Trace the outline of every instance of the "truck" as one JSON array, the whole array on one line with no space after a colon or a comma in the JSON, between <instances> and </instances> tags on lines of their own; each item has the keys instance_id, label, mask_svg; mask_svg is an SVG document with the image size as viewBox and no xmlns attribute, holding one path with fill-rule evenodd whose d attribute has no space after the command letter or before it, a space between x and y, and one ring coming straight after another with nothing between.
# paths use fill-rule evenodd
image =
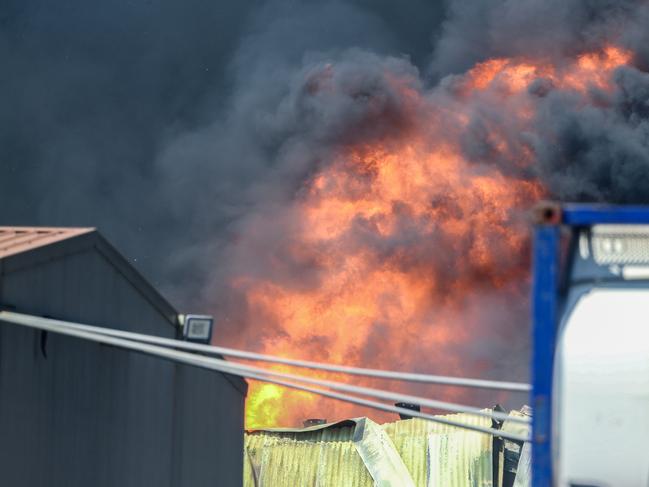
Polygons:
<instances>
[{"instance_id":1,"label":"truck","mask_svg":"<svg viewBox=\"0 0 649 487\"><path fill-rule=\"evenodd\" d=\"M534 212L532 307L533 354L531 375L533 416L532 439L532 487L632 487L649 485L649 207L543 203Z\"/></svg>"}]
</instances>

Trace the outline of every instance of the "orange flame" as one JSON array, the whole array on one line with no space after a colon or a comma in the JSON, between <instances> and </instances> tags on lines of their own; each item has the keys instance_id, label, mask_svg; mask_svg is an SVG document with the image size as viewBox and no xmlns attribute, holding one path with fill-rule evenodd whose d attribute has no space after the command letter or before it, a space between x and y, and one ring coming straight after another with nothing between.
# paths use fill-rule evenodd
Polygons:
<instances>
[{"instance_id":1,"label":"orange flame","mask_svg":"<svg viewBox=\"0 0 649 487\"><path fill-rule=\"evenodd\" d=\"M534 63L524 60L509 59L503 58L492 59L479 64L467 73L467 82L469 90L483 90L493 85L497 85L508 90L509 94L524 91L531 83L540 78L550 80L558 88L585 92L591 87L602 89L609 89L611 85L611 73L615 68L631 63L632 53L615 46L607 46L602 51L587 53L578 56L577 60L566 66L556 66L549 62Z\"/></svg>"},{"instance_id":2,"label":"orange flame","mask_svg":"<svg viewBox=\"0 0 649 487\"><path fill-rule=\"evenodd\" d=\"M469 365L457 351L473 340L478 328L465 323L479 323L485 312L475 295L507 289L514 301L523 299L520 284L526 273L527 227L514 209L525 208L544 194L540 182L502 173L496 166L467 160L459 143L471 117L472 99L486 97L501 105L503 116L522 133L534 118L534 103L527 90L538 79L548 80L555 89L570 90L586 97L590 89L612 90L612 70L630 62L632 54L612 45L599 52L585 53L570 63L560 65L523 59L492 59L477 65L460 78L460 91L451 102L440 103L440 95L414 92L404 82L403 97L425 114L423 123L396 140L374 141L341 150L308 181L291 206L291 222L282 243L293 262L310 270L304 284L282 277L282 262L269 262L278 269L276 279L241 275L232 284L245 297L250 315L277 324L280 332L261 338L257 350L286 357L360 366L464 375L481 371L479 366ZM307 417L339 418L368 413L356 407L253 381L247 401L246 427L255 428L300 424ZM530 168L534 160L533 149L496 127L489 127L490 154L515 159L520 167ZM318 372L307 372L314 376L384 387L391 384ZM447 400L459 393L444 389Z\"/></svg>"}]
</instances>

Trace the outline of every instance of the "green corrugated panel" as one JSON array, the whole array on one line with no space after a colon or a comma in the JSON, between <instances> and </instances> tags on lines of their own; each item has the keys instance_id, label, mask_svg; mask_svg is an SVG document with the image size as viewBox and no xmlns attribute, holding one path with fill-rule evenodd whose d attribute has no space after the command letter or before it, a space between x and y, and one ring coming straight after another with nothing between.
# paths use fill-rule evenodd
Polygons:
<instances>
[{"instance_id":1,"label":"green corrugated panel","mask_svg":"<svg viewBox=\"0 0 649 487\"><path fill-rule=\"evenodd\" d=\"M397 451L400 455L409 471L414 482L417 487L425 487L426 483L428 463L427 458L427 431L425 426L434 424L424 420L412 419L383 425L385 430L391 438Z\"/></svg>"},{"instance_id":2,"label":"green corrugated panel","mask_svg":"<svg viewBox=\"0 0 649 487\"><path fill-rule=\"evenodd\" d=\"M490 436L479 433L467 431L459 431L450 433L429 435L429 457L433 460L430 465L428 487L489 487L493 485L492 441Z\"/></svg>"},{"instance_id":3,"label":"green corrugated panel","mask_svg":"<svg viewBox=\"0 0 649 487\"><path fill-rule=\"evenodd\" d=\"M246 434L246 448L247 460L244 471L244 487L291 487L302 486L335 487L339 486L362 487L373 487L373 481L352 441L353 426L345 426L302 432L281 432L261 431ZM255 484L255 471L258 476Z\"/></svg>"},{"instance_id":4,"label":"green corrugated panel","mask_svg":"<svg viewBox=\"0 0 649 487\"><path fill-rule=\"evenodd\" d=\"M408 470L389 436L382 427L367 418L362 418L357 424L353 441L357 451L373 479L375 487L416 487Z\"/></svg>"},{"instance_id":5,"label":"green corrugated panel","mask_svg":"<svg viewBox=\"0 0 649 487\"><path fill-rule=\"evenodd\" d=\"M246 433L246 460L244 468L244 487L294 487L299 486L336 487L340 486L359 487L372 487L374 482L353 442L354 423L344 423L319 429L295 430L271 430ZM381 427L388 435L417 487L487 487L492 485L492 436L418 419L412 419L385 424ZM462 423L490 427L491 419L471 415L457 414L443 417Z\"/></svg>"},{"instance_id":6,"label":"green corrugated panel","mask_svg":"<svg viewBox=\"0 0 649 487\"><path fill-rule=\"evenodd\" d=\"M444 487L464 487L468 485L492 485L492 466L491 459L492 445L491 436L460 429L455 427L420 419L414 418L383 425L385 430L391 438L397 451L401 456L417 487L426 487L430 485L440 485ZM428 484L428 478L429 467L431 472L437 472L444 471L445 465L449 465L449 461L456 462L456 458L450 459L441 457L437 455L432 456L429 464L429 439L431 437L445 436L444 442L447 447L453 448L457 452L457 469L472 472L479 477L480 483L474 484L463 483L461 479L449 479L449 484ZM491 420L485 417L463 414L441 416L456 422L487 427L491 427ZM489 462L484 461L488 456Z\"/></svg>"}]
</instances>

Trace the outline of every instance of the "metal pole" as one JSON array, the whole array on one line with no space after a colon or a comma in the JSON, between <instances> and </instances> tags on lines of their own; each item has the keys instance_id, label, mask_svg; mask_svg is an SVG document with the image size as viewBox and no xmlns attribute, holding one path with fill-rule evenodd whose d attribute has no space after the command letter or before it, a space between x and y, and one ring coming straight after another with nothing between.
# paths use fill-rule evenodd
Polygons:
<instances>
[{"instance_id":1,"label":"metal pole","mask_svg":"<svg viewBox=\"0 0 649 487\"><path fill-rule=\"evenodd\" d=\"M535 228L533 246L532 326L533 342L532 377L533 390L531 400L533 407L532 440L532 487L551 487L553 478L551 433L552 429L552 383L554 354L557 331L557 299L559 264L560 215L555 214L551 207L546 207L538 220Z\"/></svg>"}]
</instances>

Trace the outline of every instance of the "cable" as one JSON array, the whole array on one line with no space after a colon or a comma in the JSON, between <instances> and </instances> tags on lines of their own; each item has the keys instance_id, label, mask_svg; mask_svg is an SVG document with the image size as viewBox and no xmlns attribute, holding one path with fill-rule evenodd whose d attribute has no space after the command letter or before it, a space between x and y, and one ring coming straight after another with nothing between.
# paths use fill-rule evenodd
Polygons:
<instances>
[{"instance_id":1,"label":"cable","mask_svg":"<svg viewBox=\"0 0 649 487\"><path fill-rule=\"evenodd\" d=\"M529 384L443 376L389 371L320 363L316 362L291 359L222 347L200 344L124 331L69 322L60 322L79 329L122 338L126 338L146 343L155 344L214 355L228 356L248 360L276 363L285 365L346 374L412 382L500 390L516 392L528 392L532 390ZM30 316L17 313L2 311L8 315L17 316Z\"/></svg>"},{"instance_id":2,"label":"cable","mask_svg":"<svg viewBox=\"0 0 649 487\"><path fill-rule=\"evenodd\" d=\"M240 364L234 364L221 360L147 344L135 342L134 341L76 329L56 320L7 312L0 312L0 320L24 326L35 328L115 346L165 358L200 367L232 374L244 377L249 377L303 390L343 400L348 400L352 403L371 406L370 404L380 405L380 409L393 412L402 412L411 416L422 417L427 420L434 417L430 415L418 416L414 411L342 394L312 388L273 378L276 377L319 385L382 398L401 400L409 402L414 399L421 400L421 405L435 404L431 407L447 410L447 406L457 406L460 412L486 417L525 423L530 422L514 417L510 417L506 414L491 411L487 412L473 408L420 398L413 396L405 396L367 388L275 372ZM455 426L465 426L457 422Z\"/></svg>"},{"instance_id":3,"label":"cable","mask_svg":"<svg viewBox=\"0 0 649 487\"><path fill-rule=\"evenodd\" d=\"M334 381L313 378L287 373L273 371L253 366L228 362L222 359L211 359L224 366L244 372L260 373L271 376L330 388L352 393L364 395L394 402L402 402L418 404L422 406L460 413L472 414L500 420L508 420L519 423L527 424L531 421L527 417L519 418L510 418L507 414L495 411L487 412L478 408L424 398L422 397L390 392L366 387L350 385ZM77 329L82 326L88 325L78 325L71 327L67 322L28 315L20 315L8 312L0 312L0 319L5 315L10 317L10 321L19 322L29 326L36 321L49 323L50 326ZM97 334L94 330L87 333Z\"/></svg>"},{"instance_id":4,"label":"cable","mask_svg":"<svg viewBox=\"0 0 649 487\"><path fill-rule=\"evenodd\" d=\"M450 426L462 428L520 442L530 441L530 437L502 431L497 429L461 423L438 416L435 416L421 412L385 404L348 395L297 384L285 381L267 378L260 374L251 374L246 377L300 390L347 402L393 413L402 414L443 424Z\"/></svg>"},{"instance_id":5,"label":"cable","mask_svg":"<svg viewBox=\"0 0 649 487\"><path fill-rule=\"evenodd\" d=\"M239 371L265 374L271 376L339 390L356 394L360 394L394 402L405 402L427 407L460 413L474 414L500 420L509 420L517 423L530 424L530 419L526 417L520 418L510 418L507 414L496 411L489 412L476 408L442 401L438 401L422 397L379 390L366 387L350 385L338 382L308 377L282 372L273 371L249 365L227 362L221 359L214 359L223 365ZM71 327L68 323L62 321L25 315L14 318L28 322L32 320L46 320L54 326ZM96 327L90 327L86 325L76 325L74 328L78 329L83 326L91 333L95 333ZM127 332L119 332L122 334Z\"/></svg>"}]
</instances>

